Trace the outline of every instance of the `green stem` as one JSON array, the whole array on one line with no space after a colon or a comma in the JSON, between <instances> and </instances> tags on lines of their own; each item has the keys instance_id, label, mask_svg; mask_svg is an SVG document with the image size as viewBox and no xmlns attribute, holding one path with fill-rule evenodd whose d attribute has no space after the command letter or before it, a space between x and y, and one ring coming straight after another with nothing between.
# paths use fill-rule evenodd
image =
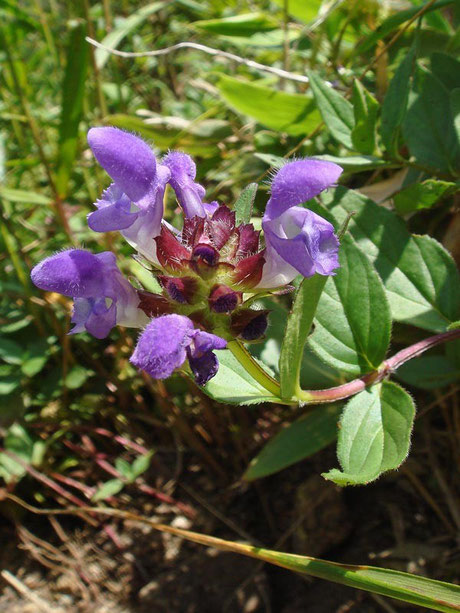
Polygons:
<instances>
[{"instance_id":1,"label":"green stem","mask_svg":"<svg viewBox=\"0 0 460 613\"><path fill-rule=\"evenodd\" d=\"M238 361L244 368L258 383L272 394L278 397L280 396L280 388L279 383L268 374L257 362L240 341L235 340L228 343L227 347Z\"/></svg>"}]
</instances>

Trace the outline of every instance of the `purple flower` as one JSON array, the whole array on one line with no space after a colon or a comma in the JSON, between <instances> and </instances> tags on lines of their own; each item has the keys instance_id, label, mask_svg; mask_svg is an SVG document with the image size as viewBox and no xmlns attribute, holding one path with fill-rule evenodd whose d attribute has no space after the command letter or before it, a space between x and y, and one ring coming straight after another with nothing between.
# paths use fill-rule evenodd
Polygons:
<instances>
[{"instance_id":1,"label":"purple flower","mask_svg":"<svg viewBox=\"0 0 460 613\"><path fill-rule=\"evenodd\" d=\"M153 319L147 326L139 338L134 352L130 360L135 366L145 371L157 379L163 379L168 377L188 359L192 371L198 384L204 386L218 371L218 361L213 351L225 348L227 343L223 338L194 328L194 324L188 317L175 314L170 314Z\"/></svg>"},{"instance_id":2,"label":"purple flower","mask_svg":"<svg viewBox=\"0 0 460 613\"><path fill-rule=\"evenodd\" d=\"M120 230L128 242L147 258L157 263L154 239L160 232L163 213L163 202L165 187L171 175L167 166L157 165L153 152L147 143L133 134L111 127L91 128L88 133L88 141L97 160L112 178L114 182L95 204L98 209L88 215L88 224L91 229L98 232Z\"/></svg>"},{"instance_id":3,"label":"purple flower","mask_svg":"<svg viewBox=\"0 0 460 613\"><path fill-rule=\"evenodd\" d=\"M339 244L332 225L320 216L305 208L296 206L309 200L336 182L343 169L331 162L312 159L304 159L288 163L277 172L272 182L271 193L262 222L266 242L265 263L258 287L265 288L282 286L293 280L299 273L309 278L315 274L331 275L338 266L338 248Z\"/></svg>"},{"instance_id":4,"label":"purple flower","mask_svg":"<svg viewBox=\"0 0 460 613\"><path fill-rule=\"evenodd\" d=\"M205 194L204 188L199 184L194 182L196 175L196 167L191 157L184 153L172 151L163 159L164 166L167 166L171 174L170 183L176 194L178 202L184 211L185 217L190 218L197 216L206 218L208 205L205 207L202 200Z\"/></svg>"},{"instance_id":5,"label":"purple flower","mask_svg":"<svg viewBox=\"0 0 460 613\"><path fill-rule=\"evenodd\" d=\"M97 338L105 338L116 324L132 327L140 327L148 321L146 315L138 308L139 298L135 289L123 277L116 264L115 255L108 251L96 255L84 250L72 249L51 256L41 262L32 270L31 277L35 285L41 289L59 293L74 298L74 309L72 319L74 326L70 333L77 333L85 330Z\"/></svg>"}]
</instances>

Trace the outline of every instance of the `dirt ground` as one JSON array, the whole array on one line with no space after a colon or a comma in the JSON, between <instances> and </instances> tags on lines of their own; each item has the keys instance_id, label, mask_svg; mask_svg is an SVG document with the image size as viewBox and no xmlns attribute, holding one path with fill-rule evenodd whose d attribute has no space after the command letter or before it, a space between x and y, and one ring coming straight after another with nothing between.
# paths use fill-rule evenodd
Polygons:
<instances>
[{"instance_id":1,"label":"dirt ground","mask_svg":"<svg viewBox=\"0 0 460 613\"><path fill-rule=\"evenodd\" d=\"M238 482L225 485L210 476L192 456L184 455L184 469L174 488L174 497L194 510L194 519L165 503L155 503L150 497L121 495L116 499L120 508L135 511L161 522L224 538L347 563L378 565L456 582L460 574L458 533L460 514L456 496L458 489L458 440L459 424L457 398L452 394L437 404L426 398L415 432L410 457L401 469L366 487L341 489L318 476L336 463L333 446L311 459L251 485ZM320 580L302 577L285 570L228 553L222 553L155 532L151 527L117 519L91 525L73 517L49 518L28 513L7 502L1 502L0 565L2 569L0 612L33 613L44 611L52 613L150 613L263 613L364 613L423 610L412 606ZM156 483L155 464L145 480ZM17 491L18 495L27 500L27 491Z\"/></svg>"}]
</instances>

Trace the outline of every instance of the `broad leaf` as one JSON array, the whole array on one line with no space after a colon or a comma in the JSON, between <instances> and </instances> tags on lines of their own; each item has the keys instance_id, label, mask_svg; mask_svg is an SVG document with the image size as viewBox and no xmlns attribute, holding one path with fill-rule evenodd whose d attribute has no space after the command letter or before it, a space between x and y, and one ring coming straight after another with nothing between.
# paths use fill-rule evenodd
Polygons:
<instances>
[{"instance_id":1,"label":"broad leaf","mask_svg":"<svg viewBox=\"0 0 460 613\"><path fill-rule=\"evenodd\" d=\"M431 73L418 67L415 74L413 87L409 97L407 113L403 123L403 131L404 137L411 154L415 157L418 163L443 172L453 172L457 167L459 152L459 143L454 126L454 121L451 110L448 90L444 87L443 83Z\"/></svg>"},{"instance_id":2,"label":"broad leaf","mask_svg":"<svg viewBox=\"0 0 460 613\"><path fill-rule=\"evenodd\" d=\"M343 167L345 173L351 173L364 172L370 170L381 168L392 168L396 165L393 162L385 160L379 157L367 155L336 156L325 154L321 155L315 155L315 158L333 162L338 164Z\"/></svg>"},{"instance_id":3,"label":"broad leaf","mask_svg":"<svg viewBox=\"0 0 460 613\"><path fill-rule=\"evenodd\" d=\"M337 423L343 405L331 404L314 409L282 430L267 443L262 450L251 462L243 478L249 481L261 478L275 473L316 453L334 441L337 435Z\"/></svg>"},{"instance_id":4,"label":"broad leaf","mask_svg":"<svg viewBox=\"0 0 460 613\"><path fill-rule=\"evenodd\" d=\"M349 231L353 238L373 263L385 286L391 309L393 319L418 326L428 330L437 332L444 331L449 324L460 317L460 286L458 272L455 264L448 252L435 240L427 236L411 236L402 221L393 213L354 191L339 187L322 194L321 198L326 207L333 215L339 227L351 212L355 213L350 222Z\"/></svg>"},{"instance_id":5,"label":"broad leaf","mask_svg":"<svg viewBox=\"0 0 460 613\"><path fill-rule=\"evenodd\" d=\"M323 1L321 0L310 0L306 3L305 0L290 0L287 4L287 12L293 17L305 23L309 23L317 17L320 11ZM285 7L284 0L274 0L275 4L283 8Z\"/></svg>"},{"instance_id":6,"label":"broad leaf","mask_svg":"<svg viewBox=\"0 0 460 613\"><path fill-rule=\"evenodd\" d=\"M415 56L415 48L411 47L404 59L400 63L390 83L383 102L381 120L381 136L383 144L390 155L398 157L398 146L400 130L406 113L410 90L411 78L414 70Z\"/></svg>"},{"instance_id":7,"label":"broad leaf","mask_svg":"<svg viewBox=\"0 0 460 613\"><path fill-rule=\"evenodd\" d=\"M342 486L364 484L374 480L383 473L397 468L407 457L415 412L415 406L409 394L395 383L386 381L358 394L349 401L345 408L341 419L338 439L337 454L342 470L333 469L322 476Z\"/></svg>"},{"instance_id":8,"label":"broad leaf","mask_svg":"<svg viewBox=\"0 0 460 613\"><path fill-rule=\"evenodd\" d=\"M308 71L308 75L310 80L310 85L320 112L324 122L331 133L337 140L349 149L354 149L352 141L352 131L355 125L354 114L352 105L339 93L326 83L319 75L312 71Z\"/></svg>"},{"instance_id":9,"label":"broad leaf","mask_svg":"<svg viewBox=\"0 0 460 613\"><path fill-rule=\"evenodd\" d=\"M29 204L46 205L50 205L54 202L52 199L42 194L35 192L4 187L5 186L0 186L0 196L6 200L13 202L17 202Z\"/></svg>"},{"instance_id":10,"label":"broad leaf","mask_svg":"<svg viewBox=\"0 0 460 613\"><path fill-rule=\"evenodd\" d=\"M428 179L422 182L413 184L399 192L393 197L394 205L398 212L403 214L422 209L430 208L438 202L440 198L446 194L449 190L455 189L456 185L455 183L432 179Z\"/></svg>"},{"instance_id":11,"label":"broad leaf","mask_svg":"<svg viewBox=\"0 0 460 613\"><path fill-rule=\"evenodd\" d=\"M305 343L311 327L321 294L327 280L327 276L316 275L308 279L303 280L297 292L291 312L288 318L280 355L280 381L282 397L289 399L294 395L299 384L300 370Z\"/></svg>"},{"instance_id":12,"label":"broad leaf","mask_svg":"<svg viewBox=\"0 0 460 613\"><path fill-rule=\"evenodd\" d=\"M342 239L339 253L340 265L336 275L329 278L322 294L315 316L315 330L308 342L316 354L328 364L346 373L360 375L378 368L385 356L389 344L391 328L391 316L383 284L374 268L364 253L355 245L350 237L346 236Z\"/></svg>"},{"instance_id":13,"label":"broad leaf","mask_svg":"<svg viewBox=\"0 0 460 613\"><path fill-rule=\"evenodd\" d=\"M236 111L244 114L258 121L269 128L295 136L309 134L320 124L320 117L313 99L305 95L285 93L276 89L263 86L231 77L221 75L217 86L222 98Z\"/></svg>"},{"instance_id":14,"label":"broad leaf","mask_svg":"<svg viewBox=\"0 0 460 613\"><path fill-rule=\"evenodd\" d=\"M458 365L446 355L424 355L417 358L413 359L399 367L396 373L397 378L406 384L425 389L436 389L460 380L460 365Z\"/></svg>"},{"instance_id":15,"label":"broad leaf","mask_svg":"<svg viewBox=\"0 0 460 613\"><path fill-rule=\"evenodd\" d=\"M255 404L265 402L280 403L282 401L263 387L253 378L233 355L229 350L218 351L219 369L215 377L212 378L203 389L208 395L219 402L244 405Z\"/></svg>"},{"instance_id":16,"label":"broad leaf","mask_svg":"<svg viewBox=\"0 0 460 613\"><path fill-rule=\"evenodd\" d=\"M356 150L364 154L372 154L376 146L376 126L379 104L372 94L356 79L353 85L353 99L352 97L355 124L351 134L352 142Z\"/></svg>"},{"instance_id":17,"label":"broad leaf","mask_svg":"<svg viewBox=\"0 0 460 613\"><path fill-rule=\"evenodd\" d=\"M441 81L446 89L450 92L454 89L460 88L460 62L453 57L445 53L435 52L430 57L430 68L435 77Z\"/></svg>"}]
</instances>

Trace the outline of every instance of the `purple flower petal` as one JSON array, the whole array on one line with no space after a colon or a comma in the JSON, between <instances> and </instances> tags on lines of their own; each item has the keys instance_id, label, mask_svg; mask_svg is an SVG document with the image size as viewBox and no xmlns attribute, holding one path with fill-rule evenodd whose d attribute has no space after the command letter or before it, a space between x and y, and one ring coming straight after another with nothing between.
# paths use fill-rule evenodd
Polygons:
<instances>
[{"instance_id":1,"label":"purple flower petal","mask_svg":"<svg viewBox=\"0 0 460 613\"><path fill-rule=\"evenodd\" d=\"M197 384L203 386L213 377L216 375L219 367L219 363L215 354L211 351L205 353L201 355L197 356L192 355L189 350L187 350L190 367L194 375Z\"/></svg>"},{"instance_id":2,"label":"purple flower petal","mask_svg":"<svg viewBox=\"0 0 460 613\"><path fill-rule=\"evenodd\" d=\"M171 176L170 183L175 191L178 202L183 209L186 217L206 217L207 213L202 200L205 194L204 188L194 181L196 174L196 167L191 157L184 153L172 151L163 159L163 164L167 166L171 172Z\"/></svg>"},{"instance_id":3,"label":"purple flower petal","mask_svg":"<svg viewBox=\"0 0 460 613\"><path fill-rule=\"evenodd\" d=\"M156 161L153 152L147 143L133 134L114 127L98 127L89 129L88 136L88 142L98 162L112 178L120 189L134 202L141 200L147 193L156 174Z\"/></svg>"},{"instance_id":4,"label":"purple flower petal","mask_svg":"<svg viewBox=\"0 0 460 613\"><path fill-rule=\"evenodd\" d=\"M227 345L227 341L224 339L214 334L199 330L196 330L193 335L194 345L194 352L202 353L214 350L219 350L224 349Z\"/></svg>"},{"instance_id":5,"label":"purple flower petal","mask_svg":"<svg viewBox=\"0 0 460 613\"><path fill-rule=\"evenodd\" d=\"M95 202L97 210L89 214L87 218L89 227L94 231L99 232L105 232L125 229L133 225L138 216L137 212L131 213L131 202L127 195L123 193L119 187L113 183L109 188L104 191L101 198Z\"/></svg>"},{"instance_id":6,"label":"purple flower petal","mask_svg":"<svg viewBox=\"0 0 460 613\"><path fill-rule=\"evenodd\" d=\"M309 210L298 207L293 207L273 221L264 221L263 226L267 247L266 262L258 287L274 287L273 282L279 284L279 277L284 276L282 284L288 283L299 273L306 277L310 277L317 273L323 275L331 275L335 269L339 267L338 256L338 250L339 244L332 225L320 216ZM285 262L292 268L286 268Z\"/></svg>"},{"instance_id":7,"label":"purple flower petal","mask_svg":"<svg viewBox=\"0 0 460 613\"><path fill-rule=\"evenodd\" d=\"M278 217L291 207L304 203L320 193L325 189L336 183L342 171L341 167L331 162L312 159L302 159L288 163L277 172L271 184L271 196L267 204L264 219L271 220Z\"/></svg>"},{"instance_id":8,"label":"purple flower petal","mask_svg":"<svg viewBox=\"0 0 460 613\"><path fill-rule=\"evenodd\" d=\"M193 331L193 324L191 320L184 316L173 314L156 318L151 321L140 336L134 352L130 359L133 364L157 379L163 379L168 377L185 362L187 356L185 349L191 342L191 335Z\"/></svg>"},{"instance_id":9,"label":"purple flower petal","mask_svg":"<svg viewBox=\"0 0 460 613\"><path fill-rule=\"evenodd\" d=\"M149 320L139 307L139 297L136 291L122 275L116 265L116 259L113 253L105 252L95 255L84 250L74 249L59 253L44 260L33 269L31 274L32 280L41 289L57 292L75 299L72 321L74 325L71 334L86 330L98 338L104 338L116 323L127 326L140 327Z\"/></svg>"},{"instance_id":10,"label":"purple flower petal","mask_svg":"<svg viewBox=\"0 0 460 613\"><path fill-rule=\"evenodd\" d=\"M47 258L34 267L31 273L31 277L34 284L41 289L58 293L72 297L88 298L102 295L104 283L104 265L97 256L87 251L78 249L70 249ZM116 268L114 255L110 254L113 258L113 264Z\"/></svg>"},{"instance_id":11,"label":"purple flower petal","mask_svg":"<svg viewBox=\"0 0 460 613\"><path fill-rule=\"evenodd\" d=\"M88 332L96 338L101 339L105 338L116 324L117 316L117 308L115 300L109 307L106 306L105 299L99 299L94 303L85 323L85 327Z\"/></svg>"}]
</instances>

